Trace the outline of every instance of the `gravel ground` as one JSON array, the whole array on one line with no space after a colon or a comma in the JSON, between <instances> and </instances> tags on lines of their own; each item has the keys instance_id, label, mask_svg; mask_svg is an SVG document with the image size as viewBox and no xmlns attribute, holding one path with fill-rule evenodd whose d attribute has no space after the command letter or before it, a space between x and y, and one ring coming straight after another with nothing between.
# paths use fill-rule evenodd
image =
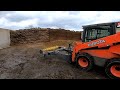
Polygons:
<instances>
[{"instance_id":1,"label":"gravel ground","mask_svg":"<svg viewBox=\"0 0 120 90\"><path fill-rule=\"evenodd\" d=\"M42 44L28 44L26 45L22 45L12 46L8 48L0 50L0 79L107 79L107 77L105 76L103 68L97 67L91 71L89 72L85 72L81 71L77 68L75 66L71 65L70 64L55 57L47 58L46 59L40 56L39 51L42 46L45 46Z\"/></svg>"}]
</instances>

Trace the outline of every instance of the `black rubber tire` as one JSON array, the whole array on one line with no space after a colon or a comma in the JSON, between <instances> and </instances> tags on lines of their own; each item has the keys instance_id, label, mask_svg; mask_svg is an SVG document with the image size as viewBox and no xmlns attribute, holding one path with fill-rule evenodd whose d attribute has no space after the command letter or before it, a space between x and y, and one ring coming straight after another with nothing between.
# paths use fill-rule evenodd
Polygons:
<instances>
[{"instance_id":1,"label":"black rubber tire","mask_svg":"<svg viewBox=\"0 0 120 90\"><path fill-rule=\"evenodd\" d=\"M105 72L107 76L111 79L120 79L120 77L117 77L112 74L110 70L111 66L119 64L120 66L120 59L112 59L108 62L107 63L105 67Z\"/></svg>"},{"instance_id":2,"label":"black rubber tire","mask_svg":"<svg viewBox=\"0 0 120 90\"><path fill-rule=\"evenodd\" d=\"M78 55L77 53L76 60L76 66L80 69L84 71L89 71L93 69L94 65L94 60L92 56L86 53L79 53ZM88 66L86 67L82 67L78 64L78 60L83 57L86 58L88 62Z\"/></svg>"}]
</instances>

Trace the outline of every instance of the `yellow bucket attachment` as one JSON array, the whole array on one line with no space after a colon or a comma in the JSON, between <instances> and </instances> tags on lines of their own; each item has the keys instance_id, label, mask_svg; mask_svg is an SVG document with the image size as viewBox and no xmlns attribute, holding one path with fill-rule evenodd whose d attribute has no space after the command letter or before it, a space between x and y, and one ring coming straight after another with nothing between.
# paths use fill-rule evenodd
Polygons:
<instances>
[{"instance_id":1,"label":"yellow bucket attachment","mask_svg":"<svg viewBox=\"0 0 120 90\"><path fill-rule=\"evenodd\" d=\"M43 51L51 51L59 48L59 46L54 46L52 47L51 47L43 49Z\"/></svg>"}]
</instances>

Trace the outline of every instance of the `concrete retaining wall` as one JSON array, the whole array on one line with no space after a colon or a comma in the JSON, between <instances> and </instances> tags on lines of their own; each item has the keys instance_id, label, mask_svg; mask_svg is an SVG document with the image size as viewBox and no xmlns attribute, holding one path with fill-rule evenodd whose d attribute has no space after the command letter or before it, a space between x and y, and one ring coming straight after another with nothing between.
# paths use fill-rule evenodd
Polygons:
<instances>
[{"instance_id":1,"label":"concrete retaining wall","mask_svg":"<svg viewBox=\"0 0 120 90\"><path fill-rule=\"evenodd\" d=\"M0 49L6 48L10 46L10 30L6 29L4 29L0 28Z\"/></svg>"}]
</instances>

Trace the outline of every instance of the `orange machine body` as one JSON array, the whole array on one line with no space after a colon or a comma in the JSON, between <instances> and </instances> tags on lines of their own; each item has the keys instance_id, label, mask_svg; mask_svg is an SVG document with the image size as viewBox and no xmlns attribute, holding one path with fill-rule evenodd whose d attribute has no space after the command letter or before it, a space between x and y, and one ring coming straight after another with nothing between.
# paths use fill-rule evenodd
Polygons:
<instances>
[{"instance_id":1,"label":"orange machine body","mask_svg":"<svg viewBox=\"0 0 120 90\"><path fill-rule=\"evenodd\" d=\"M120 58L120 32L118 33L116 33L116 34L101 38L88 42L84 43L85 42L76 42L74 45L73 51L72 54L72 62L76 61L75 60L76 54L78 54L80 52L84 52L90 54L90 55L95 57L107 59L107 60L113 58Z\"/></svg>"}]
</instances>

